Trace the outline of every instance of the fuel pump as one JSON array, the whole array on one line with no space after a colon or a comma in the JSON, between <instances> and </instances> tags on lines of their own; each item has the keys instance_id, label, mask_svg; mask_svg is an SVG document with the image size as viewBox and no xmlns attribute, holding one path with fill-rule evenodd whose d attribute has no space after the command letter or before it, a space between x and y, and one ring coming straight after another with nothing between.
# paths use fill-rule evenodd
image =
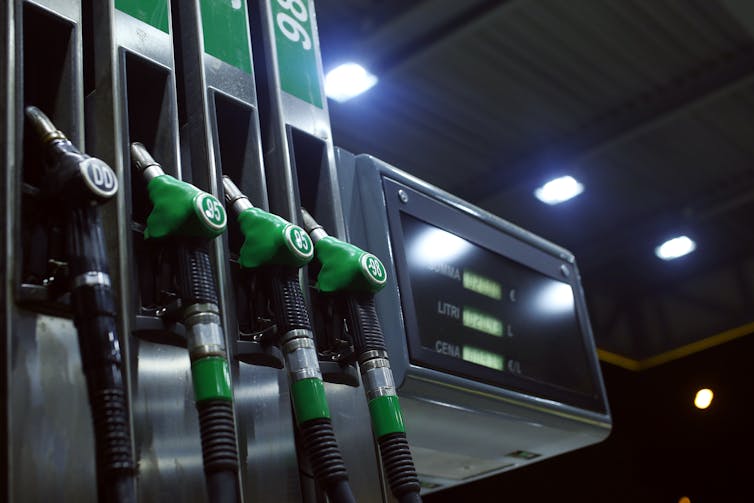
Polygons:
<instances>
[{"instance_id":1,"label":"fuel pump","mask_svg":"<svg viewBox=\"0 0 754 503\"><path fill-rule=\"evenodd\" d=\"M387 278L386 269L377 257L355 246L332 237L322 228L306 210L302 208L302 217L305 228L314 242L316 257L322 266L318 276L316 286L321 292L339 296L358 361L368 403L373 432L379 446L383 467L392 493L400 503L420 502L420 486L405 433L405 427L385 344L384 338L374 304L374 294L385 286Z\"/></svg>"},{"instance_id":2,"label":"fuel pump","mask_svg":"<svg viewBox=\"0 0 754 503\"><path fill-rule=\"evenodd\" d=\"M64 212L66 251L74 323L77 329L82 365L86 380L95 433L98 498L100 502L135 502L134 471L126 388L123 375L123 365L115 320L116 310L111 285L99 206L114 196L118 189L117 177L111 168L102 161L82 153L59 131L45 114L35 107L27 107L26 115L40 139L45 150L47 167L42 190L52 204L61 206Z\"/></svg>"},{"instance_id":3,"label":"fuel pump","mask_svg":"<svg viewBox=\"0 0 754 503\"><path fill-rule=\"evenodd\" d=\"M177 264L176 282L180 300L163 315L176 315L186 329L186 339L189 352L194 392L200 425L202 448L209 500L213 502L235 502L240 500L238 477L238 456L230 377L215 281L210 262L208 242L223 233L226 227L226 215L222 204L212 195L166 174L141 143L132 143L131 156L137 169L147 181L147 188L153 208L147 220L146 239L172 239L175 245Z\"/></svg>"},{"instance_id":4,"label":"fuel pump","mask_svg":"<svg viewBox=\"0 0 754 503\"><path fill-rule=\"evenodd\" d=\"M334 435L317 356L309 315L298 278L298 269L313 259L314 246L304 230L280 217L254 207L229 178L224 175L223 182L227 204L232 207L245 239L240 252L239 262L243 268L258 269L269 289L270 300L277 327L276 343L282 350L288 374L295 417L303 438L304 449L308 456L317 481L323 486L332 503L346 503L355 502L348 480L347 471Z\"/></svg>"}]
</instances>

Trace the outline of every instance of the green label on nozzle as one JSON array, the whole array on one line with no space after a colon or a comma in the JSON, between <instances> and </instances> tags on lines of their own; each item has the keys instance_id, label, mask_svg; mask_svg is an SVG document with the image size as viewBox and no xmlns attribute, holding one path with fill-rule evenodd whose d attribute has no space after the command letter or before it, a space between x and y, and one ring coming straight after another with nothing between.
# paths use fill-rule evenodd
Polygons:
<instances>
[{"instance_id":1,"label":"green label on nozzle","mask_svg":"<svg viewBox=\"0 0 754 503\"><path fill-rule=\"evenodd\" d=\"M169 34L168 0L115 0L115 8L158 29Z\"/></svg>"},{"instance_id":2,"label":"green label on nozzle","mask_svg":"<svg viewBox=\"0 0 754 503\"><path fill-rule=\"evenodd\" d=\"M167 174L154 177L147 186L150 199L154 207L147 220L147 227L145 233L145 238L160 238L172 235L178 236L212 238L224 232L226 224L226 213L220 202L213 196L188 183L176 179Z\"/></svg>"},{"instance_id":3,"label":"green label on nozzle","mask_svg":"<svg viewBox=\"0 0 754 503\"><path fill-rule=\"evenodd\" d=\"M232 400L229 368L226 359L222 357L207 357L195 361L191 364L192 376L195 398L197 402L216 399L227 400Z\"/></svg>"},{"instance_id":4,"label":"green label on nozzle","mask_svg":"<svg viewBox=\"0 0 754 503\"><path fill-rule=\"evenodd\" d=\"M330 411L325 396L324 386L322 380L317 378L307 378L293 382L291 386L292 398L296 418L298 425L313 419L330 418Z\"/></svg>"},{"instance_id":5,"label":"green label on nozzle","mask_svg":"<svg viewBox=\"0 0 754 503\"><path fill-rule=\"evenodd\" d=\"M318 276L316 287L323 292L334 292L338 291L375 293L383 288L387 279L385 267L377 257L354 246L327 235L315 244L315 251L322 268Z\"/></svg>"},{"instance_id":6,"label":"green label on nozzle","mask_svg":"<svg viewBox=\"0 0 754 503\"><path fill-rule=\"evenodd\" d=\"M383 436L392 433L405 432L405 427L399 402L397 396L393 395L391 396L383 396L375 398L368 403L371 418L375 437L379 439Z\"/></svg>"}]
</instances>

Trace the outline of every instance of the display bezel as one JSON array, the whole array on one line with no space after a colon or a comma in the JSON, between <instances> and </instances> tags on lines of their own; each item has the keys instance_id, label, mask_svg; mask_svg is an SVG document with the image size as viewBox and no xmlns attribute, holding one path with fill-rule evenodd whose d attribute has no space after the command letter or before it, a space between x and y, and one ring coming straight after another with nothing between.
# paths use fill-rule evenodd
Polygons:
<instances>
[{"instance_id":1,"label":"display bezel","mask_svg":"<svg viewBox=\"0 0 754 503\"><path fill-rule=\"evenodd\" d=\"M601 386L596 358L589 353L594 351L585 301L575 266L567 257L559 257L477 216L469 211L464 211L384 176L383 181L388 220L388 224L407 337L407 342L410 364L457 375L478 382L501 387L520 393L601 413L607 413L606 404L601 394ZM405 249L405 242L401 213L407 214L428 224L447 230L477 246L518 263L550 278L569 284L574 294L576 315L583 349L591 378L594 393L590 394L488 368L433 351L422 345L419 329Z\"/></svg>"}]
</instances>

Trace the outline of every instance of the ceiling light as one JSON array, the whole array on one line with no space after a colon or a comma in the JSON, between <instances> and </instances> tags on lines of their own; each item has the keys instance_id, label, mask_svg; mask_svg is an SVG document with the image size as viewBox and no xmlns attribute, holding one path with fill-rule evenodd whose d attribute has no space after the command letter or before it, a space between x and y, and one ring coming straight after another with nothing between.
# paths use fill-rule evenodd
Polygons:
<instances>
[{"instance_id":1,"label":"ceiling light","mask_svg":"<svg viewBox=\"0 0 754 503\"><path fill-rule=\"evenodd\" d=\"M709 389L701 389L697 392L694 400L694 404L697 408L701 409L705 409L709 407L714 396L713 392Z\"/></svg>"},{"instance_id":2,"label":"ceiling light","mask_svg":"<svg viewBox=\"0 0 754 503\"><path fill-rule=\"evenodd\" d=\"M378 79L375 75L371 74L360 65L355 63L345 63L329 71L325 78L325 88L327 96L336 101L340 102L344 102L366 91L372 87L377 83Z\"/></svg>"},{"instance_id":3,"label":"ceiling light","mask_svg":"<svg viewBox=\"0 0 754 503\"><path fill-rule=\"evenodd\" d=\"M688 254L694 251L696 247L696 243L687 236L683 235L668 240L655 249L655 254L660 258L664 260L670 260L678 258Z\"/></svg>"},{"instance_id":4,"label":"ceiling light","mask_svg":"<svg viewBox=\"0 0 754 503\"><path fill-rule=\"evenodd\" d=\"M574 197L580 194L584 189L583 185L571 176L564 176L551 180L535 190L535 196L541 201L547 204L553 205L561 203Z\"/></svg>"}]
</instances>

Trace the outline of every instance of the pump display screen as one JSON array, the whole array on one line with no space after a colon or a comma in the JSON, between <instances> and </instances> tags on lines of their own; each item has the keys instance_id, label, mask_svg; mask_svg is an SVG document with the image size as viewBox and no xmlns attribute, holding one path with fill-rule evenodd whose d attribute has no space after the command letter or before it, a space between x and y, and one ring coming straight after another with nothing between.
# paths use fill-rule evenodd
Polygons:
<instances>
[{"instance_id":1,"label":"pump display screen","mask_svg":"<svg viewBox=\"0 0 754 503\"><path fill-rule=\"evenodd\" d=\"M408 277L418 333L411 348L412 359L427 366L445 370L451 365L459 373L477 380L510 387L520 391L588 407L597 393L593 370L587 359L583 335L577 314L574 290L570 284L530 267L400 210L400 223L405 261L404 277Z\"/></svg>"}]
</instances>

